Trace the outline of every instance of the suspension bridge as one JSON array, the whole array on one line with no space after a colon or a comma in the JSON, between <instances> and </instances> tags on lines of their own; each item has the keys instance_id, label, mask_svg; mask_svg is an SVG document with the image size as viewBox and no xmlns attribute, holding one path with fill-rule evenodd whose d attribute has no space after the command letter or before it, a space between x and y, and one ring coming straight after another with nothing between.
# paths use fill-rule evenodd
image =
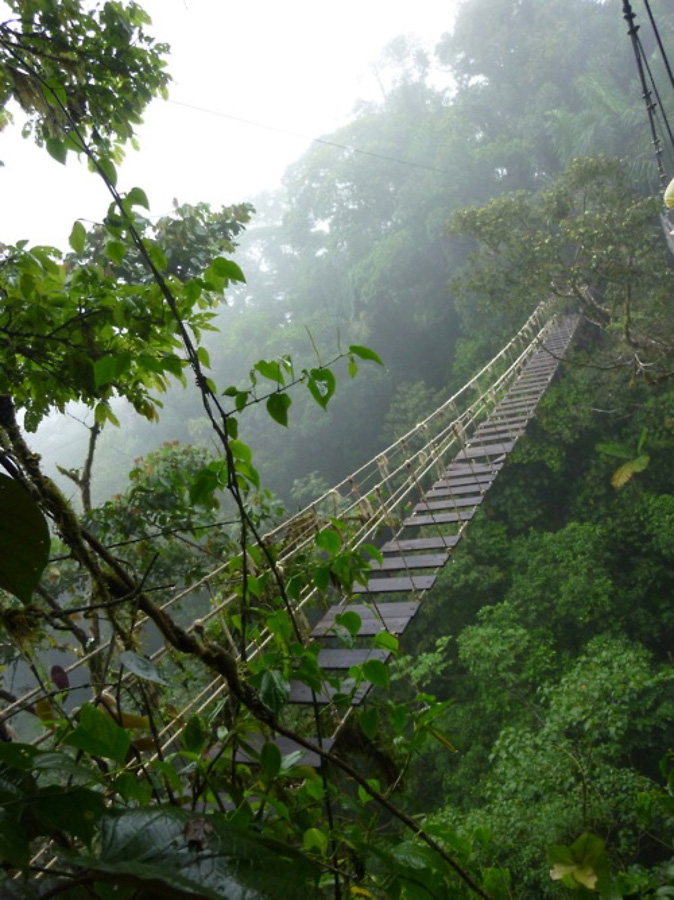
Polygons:
<instances>
[{"instance_id":1,"label":"suspension bridge","mask_svg":"<svg viewBox=\"0 0 674 900\"><path fill-rule=\"evenodd\" d=\"M403 636L532 417L567 351L578 324L578 316L554 316L546 303L540 305L510 342L468 383L424 420L365 465L264 537L265 545L275 548L276 566L286 572L301 555L316 557L319 534L336 528L335 522L348 523L349 529L338 534L346 549L369 548L369 565L348 591L308 587L295 603L292 616L302 623L303 640L318 647L317 660L322 674L320 688L295 679L289 684L286 708L314 710L306 718L315 732L308 739L327 750L354 709L364 702L373 685L366 680L354 681L349 672L373 659L387 665L392 652L377 635ZM263 629L242 649L229 616L239 599L229 560L195 583L182 588L165 602L165 610L196 598L211 597L205 615L191 624L190 630L214 632L232 654L249 661L269 647L273 636ZM179 740L180 725L196 714L206 714L227 696L228 684L205 669L192 681L189 698L158 733L165 751ZM76 658L73 652L64 668L70 684L69 708L92 697L90 672L97 659L112 659L114 645L109 641ZM262 743L274 740L284 754L296 752L296 761L317 767L320 757L284 736L252 734L234 754L240 762L253 762ZM39 681L0 711L2 725L24 718L45 693L45 684ZM153 664L170 663L169 648L162 646L150 656ZM329 715L318 715L316 710L328 708Z\"/></svg>"}]
</instances>

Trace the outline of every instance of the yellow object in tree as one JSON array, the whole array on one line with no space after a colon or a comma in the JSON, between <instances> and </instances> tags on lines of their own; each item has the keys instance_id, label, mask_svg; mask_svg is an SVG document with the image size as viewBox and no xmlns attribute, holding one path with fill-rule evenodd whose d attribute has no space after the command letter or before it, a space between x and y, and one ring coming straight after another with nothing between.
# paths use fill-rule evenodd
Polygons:
<instances>
[{"instance_id":1,"label":"yellow object in tree","mask_svg":"<svg viewBox=\"0 0 674 900\"><path fill-rule=\"evenodd\" d=\"M124 728L131 729L141 729L148 730L150 727L150 719L146 716L141 716L127 713L120 710L114 697L107 690L101 692L99 699L99 708L111 718L117 724Z\"/></svg>"},{"instance_id":2,"label":"yellow object in tree","mask_svg":"<svg viewBox=\"0 0 674 900\"><path fill-rule=\"evenodd\" d=\"M674 208L674 179L672 179L668 185L665 191L664 196L664 200L665 206L669 209Z\"/></svg>"}]
</instances>

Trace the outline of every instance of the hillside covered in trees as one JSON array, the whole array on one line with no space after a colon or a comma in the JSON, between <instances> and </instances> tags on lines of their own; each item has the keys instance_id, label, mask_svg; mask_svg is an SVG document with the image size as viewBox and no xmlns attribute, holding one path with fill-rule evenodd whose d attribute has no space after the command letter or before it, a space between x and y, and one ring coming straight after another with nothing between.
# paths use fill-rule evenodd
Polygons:
<instances>
[{"instance_id":1,"label":"hillside covered in trees","mask_svg":"<svg viewBox=\"0 0 674 900\"><path fill-rule=\"evenodd\" d=\"M674 88L662 50L674 58L674 10L663 0L634 4L646 71L654 80L661 172L623 8L612 0L465 0L432 58L405 36L386 47L378 67L383 99L357 105L350 124L320 140L289 168L279 190L222 209L176 204L171 215L152 220L143 186L122 190L125 150L149 101L169 88L170 54L136 4L9 0L10 15L0 26L1 126L13 118L59 163L78 155L111 194L98 227L74 223L67 249L0 244L0 632L4 685L0 693L0 895L31 900L50 897L429 898L667 897L674 894L674 662L672 658L674 563L674 269L660 221L664 174L674 177L674 148L661 124L674 113ZM296 533L274 529L425 418L477 372L545 299L554 312L582 315L572 349L529 426L401 642L386 631L374 637L374 648L394 653L388 668L372 659L340 678L322 671L306 629L320 605L357 587L378 550L351 546L356 523L340 516L339 495L293 521L313 527L310 543L286 558ZM335 689L336 705L301 713L288 702L291 679L316 692L326 677ZM68 412L86 422L74 454L53 460L48 448ZM316 729L328 734L363 683L375 688L330 744L315 741ZM344 618L335 632L335 646L351 647L362 622ZM121 472L119 455L136 462Z\"/></svg>"}]
</instances>

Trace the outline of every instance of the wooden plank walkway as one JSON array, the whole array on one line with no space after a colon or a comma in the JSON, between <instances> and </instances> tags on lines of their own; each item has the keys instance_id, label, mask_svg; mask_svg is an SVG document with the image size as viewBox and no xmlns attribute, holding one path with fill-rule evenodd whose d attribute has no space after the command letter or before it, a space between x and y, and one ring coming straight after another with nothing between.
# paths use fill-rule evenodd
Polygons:
<instances>
[{"instance_id":1,"label":"wooden plank walkway","mask_svg":"<svg viewBox=\"0 0 674 900\"><path fill-rule=\"evenodd\" d=\"M387 663L389 651L375 649L363 640L384 631L402 635L415 614L426 591L430 590L462 534L535 412L540 400L554 376L571 340L578 320L571 316L557 323L541 347L524 366L508 392L465 443L447 467L403 520L399 533L379 547L384 560L372 564L366 584L354 584L353 595L364 598L364 603L333 604L313 627L311 637L322 644L318 657L319 664L327 673L344 671L372 660ZM324 682L320 691L313 691L303 683L291 682L290 703L327 705L336 699L343 704L355 706L363 702L371 686L368 681L356 685L348 680L337 689L335 678ZM361 621L360 631L350 647L334 647L339 635L346 632L338 623L339 615L346 612L357 612Z\"/></svg>"}]
</instances>

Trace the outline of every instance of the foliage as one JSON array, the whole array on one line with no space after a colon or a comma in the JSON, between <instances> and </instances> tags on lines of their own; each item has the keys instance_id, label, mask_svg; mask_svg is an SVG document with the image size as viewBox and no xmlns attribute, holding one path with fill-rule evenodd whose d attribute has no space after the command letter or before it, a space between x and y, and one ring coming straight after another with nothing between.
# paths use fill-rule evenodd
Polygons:
<instances>
[{"instance_id":1,"label":"foliage","mask_svg":"<svg viewBox=\"0 0 674 900\"><path fill-rule=\"evenodd\" d=\"M82 140L93 143L101 159L121 159L121 146L133 138L144 109L157 93L165 94L169 78L164 69L168 46L156 43L145 31L151 20L137 3L106 2L102 5L93 5L75 0L71 2L10 0L6 4L14 15L0 25L0 101L3 110L1 124L11 119L6 109L10 99L16 99L27 116L24 133L32 134L58 161L63 161L69 149L80 150Z\"/></svg>"},{"instance_id":2,"label":"foliage","mask_svg":"<svg viewBox=\"0 0 674 900\"><path fill-rule=\"evenodd\" d=\"M6 643L30 674L34 692L23 702L2 690L8 718L0 720L0 836L7 896L219 896L508 897L664 895L671 882L671 779L657 761L672 744L671 396L663 384L671 358L671 272L651 225L655 206L630 168L598 154L616 147L638 150L631 90L607 3L470 0L439 49L456 89L433 88L428 57L403 40L386 51L383 103L362 105L354 121L303 157L287 175L284 197L261 198L261 225L244 235L252 207L175 206L173 215L151 224L144 190L118 191L116 166L149 97L165 88L164 50L143 32L148 20L136 5L24 2L10 4L19 18L0 26L0 73L5 106L13 94L26 108L34 135L58 161L80 153L104 181L113 200L99 227L72 226L69 253L27 245L3 248L0 273L0 454L3 500L0 617ZM326 603L362 582L375 549L353 552L336 496L295 527L311 535L295 554L293 526L264 538L283 510L269 482L300 504L323 494L333 478L415 424L549 291L602 327L581 330L576 368L555 386L417 618L404 654L387 631L374 637L374 648L398 655L394 679L379 658L352 667L344 677L322 670L307 631ZM23 434L76 399L95 413L85 465L61 470L81 490L81 516L46 475ZM155 450L133 418L124 428L138 458L121 493L96 506L91 498L92 465L101 425L122 421L123 400L148 421L162 416L176 431ZM306 716L286 703L295 682L308 691L334 690L338 711L363 687L378 689L341 735L339 753L305 735L330 732L333 713L312 705ZM349 611L336 620L334 645L349 647L363 622ZM611 490L616 455L631 467L624 489ZM69 672L43 655L54 650L87 663ZM349 377L373 362L374 378L338 384L339 365ZM203 578L181 611L175 593ZM10 722L41 741L29 745L11 734ZM174 400L188 373L197 390ZM190 427L217 447L192 446ZM323 758L320 775L303 752ZM462 283L445 286L465 262ZM570 162L579 145L592 157ZM297 743L281 751L278 735Z\"/></svg>"}]
</instances>

